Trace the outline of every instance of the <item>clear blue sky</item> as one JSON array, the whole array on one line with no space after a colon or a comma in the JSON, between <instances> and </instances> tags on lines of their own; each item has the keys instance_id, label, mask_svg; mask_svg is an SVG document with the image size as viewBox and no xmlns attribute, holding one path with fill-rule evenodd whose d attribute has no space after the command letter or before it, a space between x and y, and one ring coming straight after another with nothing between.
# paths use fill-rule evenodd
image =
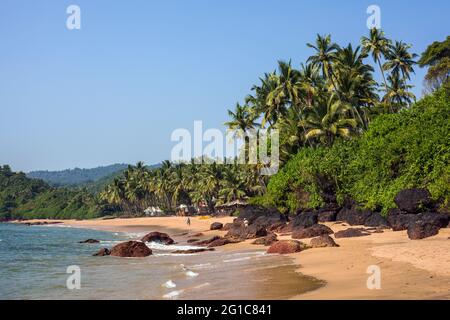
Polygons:
<instances>
[{"instance_id":1,"label":"clear blue sky","mask_svg":"<svg viewBox=\"0 0 450 320\"><path fill-rule=\"evenodd\" d=\"M243 99L262 74L275 68L277 60L291 58L296 67L312 52L304 44L314 41L316 34L331 33L334 41L342 45L359 42L360 36L368 34L366 8L371 4L380 5L382 12L382 27L389 37L413 44L415 52L420 53L434 40L443 40L449 33L449 0L344 1L258 0L181 0L177 1L61 0L1 0L0 5L0 162L10 164L15 170L60 169L75 167L91 167L120 162L132 163L142 160L149 164L169 158L172 145L169 134L176 128L193 128L193 120L203 120L205 127L220 128L227 119L227 110ZM66 9L71 3L81 6L81 30L66 30ZM419 69L413 79L416 94L420 95L424 70Z\"/></svg>"}]
</instances>

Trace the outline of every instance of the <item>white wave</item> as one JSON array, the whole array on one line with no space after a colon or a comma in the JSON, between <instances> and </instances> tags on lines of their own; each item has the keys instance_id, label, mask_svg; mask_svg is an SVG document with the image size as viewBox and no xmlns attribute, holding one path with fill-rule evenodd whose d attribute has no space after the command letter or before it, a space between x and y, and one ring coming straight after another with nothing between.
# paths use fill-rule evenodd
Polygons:
<instances>
[{"instance_id":1,"label":"white wave","mask_svg":"<svg viewBox=\"0 0 450 320\"><path fill-rule=\"evenodd\" d=\"M192 277L196 277L200 274L195 272L194 272L190 270L189 269L186 273L185 272L186 276L192 278Z\"/></svg>"},{"instance_id":2,"label":"white wave","mask_svg":"<svg viewBox=\"0 0 450 320\"><path fill-rule=\"evenodd\" d=\"M193 289L200 289L205 287L210 286L210 283L206 282L208 283L204 283L197 286L193 287Z\"/></svg>"},{"instance_id":3,"label":"white wave","mask_svg":"<svg viewBox=\"0 0 450 320\"><path fill-rule=\"evenodd\" d=\"M157 242L147 242L146 244L149 248L153 250L166 251L185 250L197 249L201 249L202 247L195 246L191 246L185 245L186 246L180 245L167 245Z\"/></svg>"},{"instance_id":4,"label":"white wave","mask_svg":"<svg viewBox=\"0 0 450 320\"><path fill-rule=\"evenodd\" d=\"M172 291L167 294L163 295L163 298L168 299L173 299L180 295L184 290L175 290L177 291Z\"/></svg>"},{"instance_id":5,"label":"white wave","mask_svg":"<svg viewBox=\"0 0 450 320\"><path fill-rule=\"evenodd\" d=\"M236 262L249 260L253 257L241 257L243 258L239 258L233 259L223 260L224 263L232 262Z\"/></svg>"},{"instance_id":6,"label":"white wave","mask_svg":"<svg viewBox=\"0 0 450 320\"><path fill-rule=\"evenodd\" d=\"M212 267L212 264L210 263L207 263L203 264L198 264L191 266L190 267L194 269L209 269L207 268Z\"/></svg>"},{"instance_id":7,"label":"white wave","mask_svg":"<svg viewBox=\"0 0 450 320\"><path fill-rule=\"evenodd\" d=\"M176 284L171 280L169 280L162 285L162 286L166 288L175 288L176 286Z\"/></svg>"}]
</instances>

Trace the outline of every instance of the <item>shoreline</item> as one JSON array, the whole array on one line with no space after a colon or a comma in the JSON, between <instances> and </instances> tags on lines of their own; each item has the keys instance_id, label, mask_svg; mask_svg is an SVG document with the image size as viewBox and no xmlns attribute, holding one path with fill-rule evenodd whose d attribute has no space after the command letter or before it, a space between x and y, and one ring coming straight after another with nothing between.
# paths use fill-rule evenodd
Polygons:
<instances>
[{"instance_id":1,"label":"shoreline","mask_svg":"<svg viewBox=\"0 0 450 320\"><path fill-rule=\"evenodd\" d=\"M291 297L295 300L312 299L330 300L341 299L359 300L364 299L450 299L450 228L442 229L437 236L421 240L409 240L405 231L395 232L386 229L383 233L374 233L365 237L335 239L340 248L316 248L289 255L294 261L298 273L325 282L321 288ZM61 225L114 232L132 232L169 231L177 240L187 236L186 232L192 233L203 233L205 237L224 235L226 231L210 231L209 227L212 222L232 223L233 217L223 217L207 219L191 218L191 227L186 226L184 217L148 217L142 218L99 220L32 220L20 222L38 222L42 221L53 222L62 221ZM381 290L369 290L366 284L368 277L367 268L372 265L379 266L381 273ZM251 244L252 240L220 247L224 251L230 251L260 248L268 248ZM350 228L339 223L324 223L335 231ZM278 236L279 240L290 239L290 236ZM301 242L309 243L310 239L305 239Z\"/></svg>"}]
</instances>

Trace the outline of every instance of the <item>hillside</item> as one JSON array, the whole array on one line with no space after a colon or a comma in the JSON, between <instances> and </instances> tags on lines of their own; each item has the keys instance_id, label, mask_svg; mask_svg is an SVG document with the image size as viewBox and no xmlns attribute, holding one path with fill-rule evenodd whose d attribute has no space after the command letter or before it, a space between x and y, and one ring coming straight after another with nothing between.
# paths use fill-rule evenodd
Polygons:
<instances>
[{"instance_id":1,"label":"hillside","mask_svg":"<svg viewBox=\"0 0 450 320\"><path fill-rule=\"evenodd\" d=\"M91 184L104 178L119 173L129 166L126 164L112 164L114 165L95 167L97 168L85 169L76 168L74 169L68 169L60 171L33 171L26 174L30 178L39 179L43 180L53 186L58 187L62 186L67 187L78 187L87 184Z\"/></svg>"},{"instance_id":2,"label":"hillside","mask_svg":"<svg viewBox=\"0 0 450 320\"><path fill-rule=\"evenodd\" d=\"M28 178L23 172L13 172L9 166L0 166L0 220L4 220L20 218L92 218L100 215L107 208L101 206L92 195L85 190L71 190L64 188L55 188L41 180Z\"/></svg>"}]
</instances>

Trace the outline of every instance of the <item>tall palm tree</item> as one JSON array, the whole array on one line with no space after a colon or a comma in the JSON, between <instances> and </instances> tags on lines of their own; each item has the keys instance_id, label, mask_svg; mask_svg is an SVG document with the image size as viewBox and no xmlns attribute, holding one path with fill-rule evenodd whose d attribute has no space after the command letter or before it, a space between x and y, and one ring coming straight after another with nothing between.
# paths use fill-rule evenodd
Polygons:
<instances>
[{"instance_id":1,"label":"tall palm tree","mask_svg":"<svg viewBox=\"0 0 450 320\"><path fill-rule=\"evenodd\" d=\"M391 45L391 41L385 37L384 33L381 29L373 28L370 31L370 37L361 37L361 42L365 52L372 55L374 62L378 64L383 78L386 91L387 89L387 84L383 69L381 62L381 57L387 58L385 57L389 54L389 49Z\"/></svg>"},{"instance_id":2,"label":"tall palm tree","mask_svg":"<svg viewBox=\"0 0 450 320\"><path fill-rule=\"evenodd\" d=\"M413 65L417 63L414 59L418 57L418 54L413 54L409 52L411 45L406 44L401 41L396 41L394 45L389 49L387 57L388 61L384 62L383 69L386 70L392 70L392 73L399 75L401 71L402 78L410 80L410 73L414 73Z\"/></svg>"},{"instance_id":3,"label":"tall palm tree","mask_svg":"<svg viewBox=\"0 0 450 320\"><path fill-rule=\"evenodd\" d=\"M412 103L415 99L415 95L409 91L413 86L407 84L405 79L400 78L399 74L394 73L388 77L388 83L389 81L388 89L383 97L382 101L386 104L390 106L390 111L395 112L404 107L406 107Z\"/></svg>"},{"instance_id":4,"label":"tall palm tree","mask_svg":"<svg viewBox=\"0 0 450 320\"><path fill-rule=\"evenodd\" d=\"M334 81L333 67L332 67L335 60L335 55L339 47L337 44L331 42L331 35L323 36L317 35L316 41L315 45L308 43L307 46L314 49L316 53L308 58L307 62L320 67L322 69L322 73L323 77L330 81L336 91L337 91Z\"/></svg>"},{"instance_id":5,"label":"tall palm tree","mask_svg":"<svg viewBox=\"0 0 450 320\"><path fill-rule=\"evenodd\" d=\"M329 98L318 103L311 111L305 120L303 120L299 123L306 129L305 139L316 139L330 146L333 144L335 138L340 136L346 138L350 137L354 128L356 128L357 124L356 120L348 116L348 112L350 111L351 107L347 104L342 103L339 99L336 99L334 94L329 97Z\"/></svg>"}]
</instances>

